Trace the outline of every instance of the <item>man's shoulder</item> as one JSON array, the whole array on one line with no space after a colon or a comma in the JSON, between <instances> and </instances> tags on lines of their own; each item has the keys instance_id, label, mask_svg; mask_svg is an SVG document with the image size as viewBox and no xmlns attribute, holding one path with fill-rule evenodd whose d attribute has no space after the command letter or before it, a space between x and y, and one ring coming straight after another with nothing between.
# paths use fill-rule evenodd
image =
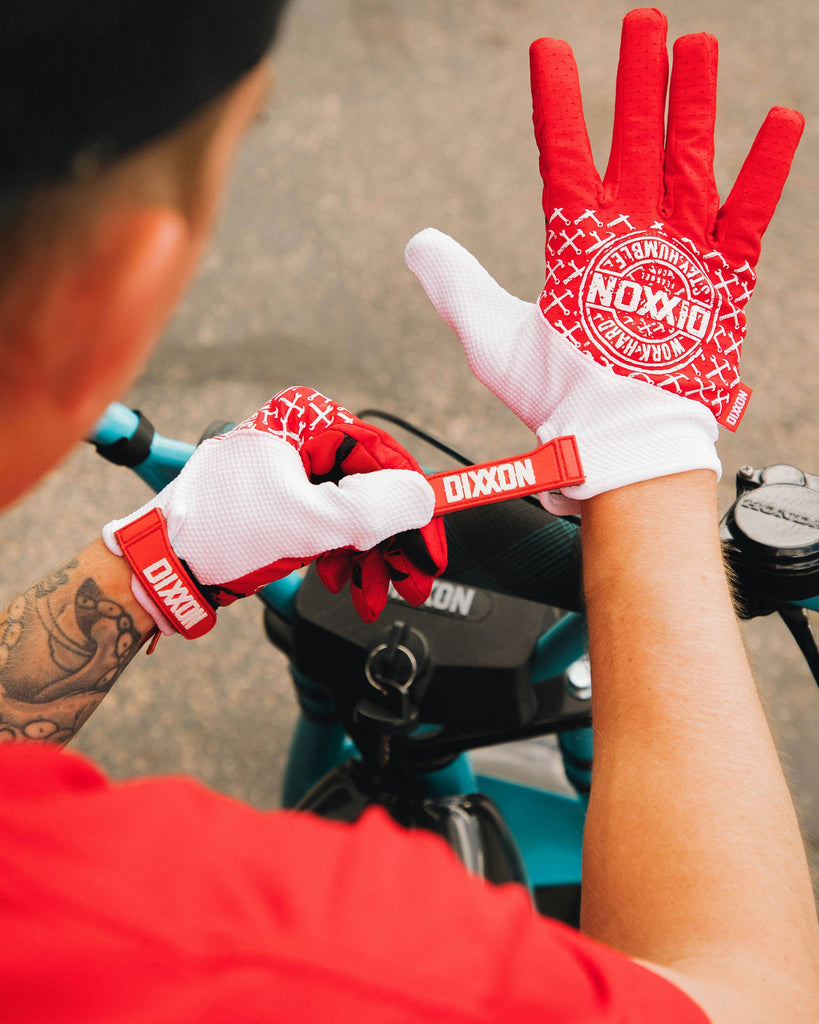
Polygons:
<instances>
[{"instance_id":1,"label":"man's shoulder","mask_svg":"<svg viewBox=\"0 0 819 1024\"><path fill-rule=\"evenodd\" d=\"M156 950L163 950L162 985L184 1001L194 983L200 998L218 1008L226 992L252 1006L275 991L276 1019L385 1019L440 1021L511 1019L519 1020L656 1021L701 1024L693 1005L671 984L571 929L538 917L522 887L493 887L470 875L436 836L401 829L376 807L351 826L299 813L259 811L184 778L151 778L111 784L86 760L67 753L16 751L0 753L0 891L17 905L25 922L26 946L19 949L17 970L36 974L36 961L52 955L57 933L65 960L58 971L67 998L82 999L79 983L93 961L95 977L119 975L121 997L139 1001L145 988L158 985ZM4 784L26 770L30 774L28 799Z\"/></svg>"}]
</instances>

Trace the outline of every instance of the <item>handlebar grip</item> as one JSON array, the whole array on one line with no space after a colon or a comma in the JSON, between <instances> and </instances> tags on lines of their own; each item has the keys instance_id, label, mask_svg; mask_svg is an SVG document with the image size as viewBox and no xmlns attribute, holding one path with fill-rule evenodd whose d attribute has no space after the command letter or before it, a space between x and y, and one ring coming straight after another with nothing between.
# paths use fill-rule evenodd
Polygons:
<instances>
[{"instance_id":1,"label":"handlebar grip","mask_svg":"<svg viewBox=\"0 0 819 1024\"><path fill-rule=\"evenodd\" d=\"M580 527L572 522L553 516L539 505L517 498L502 503L466 509L444 516L450 560L445 575L448 580L516 596L571 611L583 611Z\"/></svg>"}]
</instances>

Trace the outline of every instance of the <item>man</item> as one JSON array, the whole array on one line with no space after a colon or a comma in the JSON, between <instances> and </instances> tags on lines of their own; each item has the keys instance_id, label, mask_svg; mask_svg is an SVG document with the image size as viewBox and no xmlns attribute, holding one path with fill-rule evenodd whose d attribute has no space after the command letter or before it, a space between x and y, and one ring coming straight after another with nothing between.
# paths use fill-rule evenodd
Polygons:
<instances>
[{"instance_id":1,"label":"man","mask_svg":"<svg viewBox=\"0 0 819 1024\"><path fill-rule=\"evenodd\" d=\"M718 215L710 168L716 52L710 36L689 36L677 43L670 94L668 145L664 150L665 21L657 11L637 11L624 21L612 161L602 184L590 163L573 60L566 45L543 39L532 48L533 90L548 225L547 288L535 306L507 297L450 238L426 231L411 242L406 257L442 315L459 332L474 370L542 439L564 430L577 435L587 483L545 499L557 510L582 510L585 582L595 683L595 776L585 843L583 936L535 918L520 892L479 888L431 837L404 835L375 812L352 829L287 814L263 815L178 779L110 786L91 765L44 745L19 743L0 749L0 847L4 1004L10 1020L466 1020L805 1021L819 1017L817 924L798 828L738 635L715 532L716 422L737 410L742 311L758 247L801 131L799 115L778 110L767 121L734 192ZM30 635L32 601L70 592L75 619L90 602L112 601L127 654L155 630L199 627L169 617L151 586L152 564L135 549L147 531L195 595L224 602L295 560L319 556L333 586L355 567L362 610L376 612L385 576L406 565L404 552L333 556L346 540L333 531L378 498L377 520L357 545L417 528L427 544L419 592L443 558L430 530L427 487L409 465L394 469L388 439L366 437L341 408L302 391L278 397L234 433L206 448L180 486L105 531L75 562L7 611L4 717L16 735L66 739L112 679L75 681L56 696L50 640ZM31 447L25 458L9 451L2 476L7 502L55 461L129 380L184 286L205 238L226 164L263 88L257 68L170 135L136 149L89 179L49 187L9 223L0 310L8 366L1 413ZM284 544L237 564L216 565L199 493L221 475L233 449L251 461L234 476L268 485L249 450L266 452L293 488L280 498ZM310 502L309 486L321 492L309 545L287 515L288 499ZM315 404L350 445L296 413L300 448L290 443L291 407ZM726 380L708 391L711 354L727 358ZM65 701L59 721L34 717L43 701ZM560 247L575 244L578 280L571 280Z\"/></svg>"},{"instance_id":2,"label":"man","mask_svg":"<svg viewBox=\"0 0 819 1024\"><path fill-rule=\"evenodd\" d=\"M89 430L104 408L133 379L191 276L210 231L233 151L269 88L269 70L260 62L283 4L249 3L237 25L221 3L181 5L163 13L124 0L114 12L81 7L75 20L64 6L8 14L7 65L24 83L16 117L17 161L4 169L2 329L4 374L0 383L0 416L6 437L25 437L27 443L5 447L0 502L12 502ZM389 574L410 600L423 600L443 562L443 527L430 523L433 496L410 457L374 427L363 427L332 402L336 431L320 430L304 445L313 417L325 428L329 412L310 408L284 442L260 431L242 432L208 451L229 461L244 457L248 473L236 474L231 492L237 516L254 509L257 546L252 548L253 522L230 523L225 505L216 508L216 520L228 529L227 544L243 566L219 565L218 580L193 552L176 549L205 584L224 585L204 602L209 626L216 619L209 604L225 604L317 555L350 545L364 550L414 527L423 527L413 549L433 545L422 568L391 547L357 560L354 596L369 617L384 605ZM167 602L133 601L131 569L111 531L106 545L100 540L30 593L24 609L13 606L0 650L4 671L4 704L0 734L65 741L79 728L147 637L156 627L169 631ZM356 436L356 451L345 454L343 472L388 468L335 486L312 487L299 460L313 456L313 476L329 471L339 446ZM320 561L326 580L338 589L353 570L341 557L328 555ZM55 65L47 71L38 63L18 67L14 44ZM75 82L74 92L53 92L35 77L46 75ZM201 490L202 505L214 509L206 483ZM189 503L197 489L195 484L178 498ZM259 479L269 481L270 493L257 490Z\"/></svg>"}]
</instances>

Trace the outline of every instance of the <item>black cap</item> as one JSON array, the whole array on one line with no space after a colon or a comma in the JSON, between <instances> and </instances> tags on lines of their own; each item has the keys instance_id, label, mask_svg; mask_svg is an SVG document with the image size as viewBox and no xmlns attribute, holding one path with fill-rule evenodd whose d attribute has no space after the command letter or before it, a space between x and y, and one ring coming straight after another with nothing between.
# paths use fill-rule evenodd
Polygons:
<instances>
[{"instance_id":1,"label":"black cap","mask_svg":"<svg viewBox=\"0 0 819 1024\"><path fill-rule=\"evenodd\" d=\"M1 0L0 15L0 212L11 209L31 187L46 180L70 177L81 166L105 164L169 130L210 101L258 63L273 40L285 0Z\"/></svg>"}]
</instances>

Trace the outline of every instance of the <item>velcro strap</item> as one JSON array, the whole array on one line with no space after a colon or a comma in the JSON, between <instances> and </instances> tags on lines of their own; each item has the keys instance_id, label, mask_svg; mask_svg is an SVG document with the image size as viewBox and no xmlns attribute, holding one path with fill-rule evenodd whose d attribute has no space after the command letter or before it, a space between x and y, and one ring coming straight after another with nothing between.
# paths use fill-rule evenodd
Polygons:
<instances>
[{"instance_id":1,"label":"velcro strap","mask_svg":"<svg viewBox=\"0 0 819 1024\"><path fill-rule=\"evenodd\" d=\"M169 540L164 516L159 509L154 508L116 531L115 536L129 565L157 606L179 632L188 639L195 639L207 633L216 624L216 614L214 609L201 593L195 581L174 552Z\"/></svg>"},{"instance_id":2,"label":"velcro strap","mask_svg":"<svg viewBox=\"0 0 819 1024\"><path fill-rule=\"evenodd\" d=\"M573 435L553 439L531 452L509 458L504 458L454 471L446 471L431 475L428 479L434 490L436 501L434 515L438 516L449 512L583 483L585 479L576 442Z\"/></svg>"}]
</instances>

